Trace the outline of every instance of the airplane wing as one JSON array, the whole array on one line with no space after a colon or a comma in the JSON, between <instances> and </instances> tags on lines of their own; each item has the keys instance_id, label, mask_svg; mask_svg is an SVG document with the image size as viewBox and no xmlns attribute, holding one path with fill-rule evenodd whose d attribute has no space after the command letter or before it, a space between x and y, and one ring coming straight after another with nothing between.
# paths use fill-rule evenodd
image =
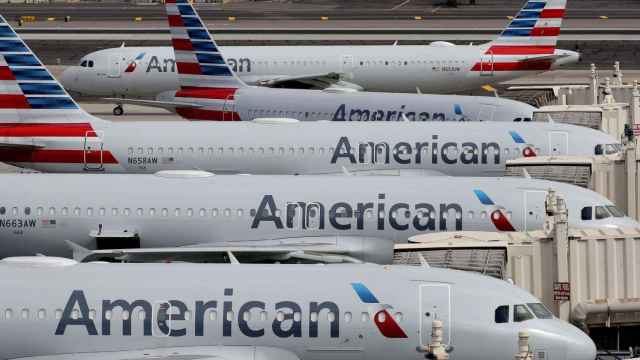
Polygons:
<instances>
[{"instance_id":1,"label":"airplane wing","mask_svg":"<svg viewBox=\"0 0 640 360\"><path fill-rule=\"evenodd\" d=\"M344 91L363 91L362 87L356 84L343 80L343 74L332 72L330 73L310 74L302 75L288 76L284 75L280 76L246 78L248 79L246 80L260 86L270 87L287 88L320 89L336 89L334 90L344 89Z\"/></svg>"},{"instance_id":2,"label":"airplane wing","mask_svg":"<svg viewBox=\"0 0 640 360\"><path fill-rule=\"evenodd\" d=\"M268 360L300 360L295 354L289 351L273 347L251 346L193 346L191 347L180 347L136 350L128 351L117 351L86 353L63 354L27 357L15 358L11 360L66 360L70 359L77 360L129 360L133 359L176 360L192 359L207 360L218 360L222 359L231 360L253 360L257 359Z\"/></svg>"},{"instance_id":3,"label":"airplane wing","mask_svg":"<svg viewBox=\"0 0 640 360\"><path fill-rule=\"evenodd\" d=\"M102 99L114 103L121 104L125 104L145 106L151 107L162 108L167 110L172 111L179 107L192 107L197 108L205 105L201 104L187 102L168 101L150 100L138 99L116 98L104 98Z\"/></svg>"},{"instance_id":4,"label":"airplane wing","mask_svg":"<svg viewBox=\"0 0 640 360\"><path fill-rule=\"evenodd\" d=\"M168 261L234 263L294 262L349 263L360 263L364 261L380 262L392 257L393 249L393 243L384 239L346 236L320 236L316 237L283 238L266 240L250 240L208 243L182 247L140 248L96 250L90 250L67 240L67 244L72 250L74 259L80 262L103 261L147 262L160 261Z\"/></svg>"}]
</instances>

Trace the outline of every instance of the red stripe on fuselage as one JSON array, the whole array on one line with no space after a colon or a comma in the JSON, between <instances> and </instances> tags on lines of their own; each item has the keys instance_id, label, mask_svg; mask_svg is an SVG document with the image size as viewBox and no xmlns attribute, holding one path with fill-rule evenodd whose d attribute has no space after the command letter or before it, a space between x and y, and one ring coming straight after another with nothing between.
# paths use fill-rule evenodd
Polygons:
<instances>
[{"instance_id":1,"label":"red stripe on fuselage","mask_svg":"<svg viewBox=\"0 0 640 360\"><path fill-rule=\"evenodd\" d=\"M534 28L533 28L530 34L531 37L546 37L559 36L560 32L560 28L558 27L536 27Z\"/></svg>"},{"instance_id":2,"label":"red stripe on fuselage","mask_svg":"<svg viewBox=\"0 0 640 360\"><path fill-rule=\"evenodd\" d=\"M563 18L565 14L566 9L544 9L540 14L539 18L549 19L550 18Z\"/></svg>"},{"instance_id":3,"label":"red stripe on fuselage","mask_svg":"<svg viewBox=\"0 0 640 360\"><path fill-rule=\"evenodd\" d=\"M529 46L525 45L521 46L513 45L493 45L487 50L486 54L501 55L534 55L553 54L555 51L555 46Z\"/></svg>"},{"instance_id":4,"label":"red stripe on fuselage","mask_svg":"<svg viewBox=\"0 0 640 360\"><path fill-rule=\"evenodd\" d=\"M187 119L192 120L220 121L240 121L241 119L238 113L229 111L209 110L194 108L176 108L176 112L181 116Z\"/></svg>"},{"instance_id":5,"label":"red stripe on fuselage","mask_svg":"<svg viewBox=\"0 0 640 360\"><path fill-rule=\"evenodd\" d=\"M0 80L9 80L14 81L16 80L15 77L12 72L8 66L0 66Z\"/></svg>"},{"instance_id":6,"label":"red stripe on fuselage","mask_svg":"<svg viewBox=\"0 0 640 360\"><path fill-rule=\"evenodd\" d=\"M0 123L0 136L5 137L86 137L96 137L96 135L89 123L31 123L27 124L23 123Z\"/></svg>"},{"instance_id":7,"label":"red stripe on fuselage","mask_svg":"<svg viewBox=\"0 0 640 360\"><path fill-rule=\"evenodd\" d=\"M177 62L176 65L177 65L177 69L179 74L185 74L198 75L202 74L201 69L199 63L193 63Z\"/></svg>"},{"instance_id":8,"label":"red stripe on fuselage","mask_svg":"<svg viewBox=\"0 0 640 360\"><path fill-rule=\"evenodd\" d=\"M172 27L184 27L184 24L180 15L169 15L168 18L169 26Z\"/></svg>"},{"instance_id":9,"label":"red stripe on fuselage","mask_svg":"<svg viewBox=\"0 0 640 360\"><path fill-rule=\"evenodd\" d=\"M234 95L238 88L218 88L196 87L183 87L178 91L176 92L175 97L201 98L206 99L222 99L229 100L234 99Z\"/></svg>"},{"instance_id":10,"label":"red stripe on fuselage","mask_svg":"<svg viewBox=\"0 0 640 360\"><path fill-rule=\"evenodd\" d=\"M550 70L552 65L552 60L541 60L539 61L531 61L492 63L477 63L472 67L471 71L479 72L481 71L485 72L498 71L543 71Z\"/></svg>"},{"instance_id":11,"label":"red stripe on fuselage","mask_svg":"<svg viewBox=\"0 0 640 360\"><path fill-rule=\"evenodd\" d=\"M179 39L173 38L172 41L172 45L174 49L174 50L193 51L193 47L191 41L188 39Z\"/></svg>"},{"instance_id":12,"label":"red stripe on fuselage","mask_svg":"<svg viewBox=\"0 0 640 360\"><path fill-rule=\"evenodd\" d=\"M22 94L0 94L0 109L29 109L31 108L28 102L26 97Z\"/></svg>"},{"instance_id":13,"label":"red stripe on fuselage","mask_svg":"<svg viewBox=\"0 0 640 360\"><path fill-rule=\"evenodd\" d=\"M93 151L86 153L82 150L52 150L38 149L36 150L0 150L0 161L10 163L64 163L81 164L85 163L98 164L102 162L104 164L118 164L118 162L112 154L108 151L102 151L102 161L99 151Z\"/></svg>"}]
</instances>

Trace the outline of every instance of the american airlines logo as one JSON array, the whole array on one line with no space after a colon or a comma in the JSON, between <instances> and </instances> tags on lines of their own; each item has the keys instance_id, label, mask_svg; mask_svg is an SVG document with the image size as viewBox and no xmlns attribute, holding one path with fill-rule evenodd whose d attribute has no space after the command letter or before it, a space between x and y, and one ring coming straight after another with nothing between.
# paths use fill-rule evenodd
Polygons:
<instances>
[{"instance_id":1,"label":"american airlines logo","mask_svg":"<svg viewBox=\"0 0 640 360\"><path fill-rule=\"evenodd\" d=\"M233 298L234 288L224 288L224 297L220 300L199 300L189 303L179 300L161 301L157 302L141 299L129 300L121 299L100 299L98 313L90 309L88 300L83 290L74 290L69 297L55 331L55 335L62 336L70 329L83 329L89 336L112 336L112 324L117 321L122 336L132 336L134 320L143 326L135 325L144 336L161 336L176 337L191 336L202 337L212 330L225 337L240 335L252 338L258 338L269 334L280 338L321 337L323 332L331 338L340 338L341 308L334 302L325 300L321 301L312 301L303 304L289 300L284 300L273 303L257 300L236 304ZM392 338L407 338L385 308L374 312L374 321L384 336ZM370 299L376 297L361 283L351 285L365 304L370 304ZM116 321L115 313L122 314ZM211 317L214 312L221 316Z\"/></svg>"},{"instance_id":2,"label":"american airlines logo","mask_svg":"<svg viewBox=\"0 0 640 360\"><path fill-rule=\"evenodd\" d=\"M149 61L146 69L146 73L155 72L161 72L159 73L168 72L176 73L176 64L175 59L171 58L164 58L160 60L156 55L149 57ZM227 58L227 63L235 73L245 73L252 72L252 61L248 58Z\"/></svg>"},{"instance_id":3,"label":"american airlines logo","mask_svg":"<svg viewBox=\"0 0 640 360\"><path fill-rule=\"evenodd\" d=\"M368 226L380 230L384 230L388 227L402 231L412 229L419 231L448 231L449 211L455 212L455 230L462 230L462 217L457 215L462 213L462 205L455 203L449 203L433 204L422 202L411 204L402 202L390 204L385 203L386 194L379 192L376 202L359 202L355 203L339 202L332 204L325 204L321 202L288 202L282 212L278 209L273 195L265 194L252 217L251 228L256 229L269 224L277 229L299 229L320 230L329 228L342 231L355 230L363 230L365 226L365 219L369 218Z\"/></svg>"},{"instance_id":4,"label":"american airlines logo","mask_svg":"<svg viewBox=\"0 0 640 360\"><path fill-rule=\"evenodd\" d=\"M456 118L447 118L447 113L437 112L433 113L423 112L407 111L404 104L398 109L364 109L353 107L348 107L348 104L341 104L334 113L332 121L415 121L463 121L467 120L465 116L461 114L456 114Z\"/></svg>"},{"instance_id":5,"label":"american airlines logo","mask_svg":"<svg viewBox=\"0 0 640 360\"><path fill-rule=\"evenodd\" d=\"M352 145L348 137L341 137L336 146L331 159L331 164L336 164L342 159L352 164L388 164L392 163L403 164L420 164L424 163L453 165L458 163L465 164L501 164L500 145L495 142L484 143L465 142L461 144L457 142L446 142L442 144L438 144L438 135L432 135L432 142L417 142L413 143L405 142L394 143L366 141Z\"/></svg>"}]
</instances>

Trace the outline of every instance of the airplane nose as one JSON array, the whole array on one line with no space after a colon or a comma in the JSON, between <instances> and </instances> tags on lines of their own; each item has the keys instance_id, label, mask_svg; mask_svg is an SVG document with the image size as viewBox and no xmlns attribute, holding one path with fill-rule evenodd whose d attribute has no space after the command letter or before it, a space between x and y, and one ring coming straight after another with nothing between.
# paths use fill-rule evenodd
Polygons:
<instances>
[{"instance_id":1,"label":"airplane nose","mask_svg":"<svg viewBox=\"0 0 640 360\"><path fill-rule=\"evenodd\" d=\"M568 331L565 335L565 340L567 344L567 360L594 360L596 357L596 347L594 342L582 331L570 325L573 329L573 331Z\"/></svg>"},{"instance_id":2,"label":"airplane nose","mask_svg":"<svg viewBox=\"0 0 640 360\"><path fill-rule=\"evenodd\" d=\"M69 66L62 72L58 79L65 89L70 92L78 92L77 85L79 78L79 72L76 66Z\"/></svg>"}]
</instances>

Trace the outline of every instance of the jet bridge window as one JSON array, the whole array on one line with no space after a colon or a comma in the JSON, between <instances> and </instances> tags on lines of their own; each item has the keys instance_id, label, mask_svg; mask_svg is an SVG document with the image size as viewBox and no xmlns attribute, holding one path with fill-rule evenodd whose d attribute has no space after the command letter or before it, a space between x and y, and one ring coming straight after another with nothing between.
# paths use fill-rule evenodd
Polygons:
<instances>
[{"instance_id":1,"label":"jet bridge window","mask_svg":"<svg viewBox=\"0 0 640 360\"><path fill-rule=\"evenodd\" d=\"M495 315L494 319L495 323L507 323L509 320L509 306L507 305L502 305L497 307L495 311Z\"/></svg>"},{"instance_id":2,"label":"jet bridge window","mask_svg":"<svg viewBox=\"0 0 640 360\"><path fill-rule=\"evenodd\" d=\"M528 320L535 318L534 317L530 310L525 306L525 305L521 304L519 305L515 305L514 308L514 322L522 322Z\"/></svg>"}]
</instances>

